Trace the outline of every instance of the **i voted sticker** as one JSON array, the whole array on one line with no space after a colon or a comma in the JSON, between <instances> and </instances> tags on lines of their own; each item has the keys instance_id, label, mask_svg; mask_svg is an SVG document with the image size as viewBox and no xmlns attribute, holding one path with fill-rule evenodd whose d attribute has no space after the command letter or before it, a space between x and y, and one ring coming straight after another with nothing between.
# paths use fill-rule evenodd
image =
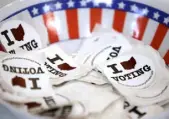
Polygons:
<instances>
[{"instance_id":1,"label":"i voted sticker","mask_svg":"<svg viewBox=\"0 0 169 119\"><path fill-rule=\"evenodd\" d=\"M0 36L1 42L4 47L6 51L12 54L14 54L18 52L19 51L30 51L40 49L42 48L42 45L39 34L37 32L32 26L22 21L18 20L13 20L3 23L0 29ZM16 51L15 49L20 49Z\"/></svg>"},{"instance_id":2,"label":"i voted sticker","mask_svg":"<svg viewBox=\"0 0 169 119\"><path fill-rule=\"evenodd\" d=\"M1 59L1 64L0 70L3 80L9 85L13 88L16 94L22 96L35 97L39 97L43 96L50 95L49 92L52 92L52 87L51 87L48 75L46 74L47 72L41 59L44 56L41 54L34 53L36 54L31 53L31 54L24 55L24 54L13 55L9 55Z\"/></svg>"},{"instance_id":3,"label":"i voted sticker","mask_svg":"<svg viewBox=\"0 0 169 119\"><path fill-rule=\"evenodd\" d=\"M124 103L124 109L128 114L131 118L132 119L144 119L152 117L159 114L165 110L160 106L155 104L154 105L144 106L139 106L141 107L133 105L126 101Z\"/></svg>"},{"instance_id":4,"label":"i voted sticker","mask_svg":"<svg viewBox=\"0 0 169 119\"><path fill-rule=\"evenodd\" d=\"M72 58L68 55L61 49L56 45L52 45L47 48L40 51L41 52L45 53L46 56L45 61L45 65L50 75L50 78L54 78L55 80L57 78L66 76L68 72L72 71L72 70L76 69L77 65L78 66L73 59L74 58Z\"/></svg>"},{"instance_id":5,"label":"i voted sticker","mask_svg":"<svg viewBox=\"0 0 169 119\"><path fill-rule=\"evenodd\" d=\"M82 46L82 47L75 58L75 60L82 63L83 64L87 64L91 66L95 66L101 63L114 58L125 52L132 50L132 46L128 40L122 35L118 34L108 33L110 34L99 34L102 36L97 37L93 37L93 39L87 39Z\"/></svg>"},{"instance_id":6,"label":"i voted sticker","mask_svg":"<svg viewBox=\"0 0 169 119\"><path fill-rule=\"evenodd\" d=\"M113 83L119 84L128 87L141 88L145 87L149 84L154 80L155 72L155 67L152 61L148 58L144 56L135 54L131 54L129 55L124 55L117 58L106 63L103 70L105 75L106 75L109 80Z\"/></svg>"},{"instance_id":7,"label":"i voted sticker","mask_svg":"<svg viewBox=\"0 0 169 119\"><path fill-rule=\"evenodd\" d=\"M112 59L117 57L123 53L124 53L131 50L132 48L132 47L127 40L123 39L125 40L118 40L113 43L115 44L110 44L112 45L106 47L98 52L94 55L91 61L91 64L96 66L97 65L98 65L103 62L108 61Z\"/></svg>"}]
</instances>

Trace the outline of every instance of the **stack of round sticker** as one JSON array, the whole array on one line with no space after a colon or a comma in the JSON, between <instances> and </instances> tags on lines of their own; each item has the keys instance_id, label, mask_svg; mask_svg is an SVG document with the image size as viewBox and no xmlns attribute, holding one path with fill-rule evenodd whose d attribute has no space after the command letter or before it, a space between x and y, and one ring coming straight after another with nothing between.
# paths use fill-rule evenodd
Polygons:
<instances>
[{"instance_id":1,"label":"stack of round sticker","mask_svg":"<svg viewBox=\"0 0 169 119\"><path fill-rule=\"evenodd\" d=\"M44 53L34 52L31 52L27 53L21 53L10 55L12 54L4 54L3 53L4 57L1 57L0 62L1 67L0 68L1 77L0 82L1 87L0 90L0 94L1 98L8 102L10 102L18 104L25 105L27 109L33 113L38 113L45 109L49 109L59 105L61 105L69 103L66 99L61 96L57 95L55 95L55 93L50 82L48 72L44 65L45 56Z\"/></svg>"},{"instance_id":2,"label":"stack of round sticker","mask_svg":"<svg viewBox=\"0 0 169 119\"><path fill-rule=\"evenodd\" d=\"M110 59L112 59L127 51L130 51L132 48L132 46L128 40L124 36L119 33L116 32L104 33L105 32L98 34L92 36L92 37L85 40L84 41L80 49L76 55L74 59L74 60L80 64L84 64L88 66L95 66L100 63Z\"/></svg>"},{"instance_id":3,"label":"stack of round sticker","mask_svg":"<svg viewBox=\"0 0 169 119\"><path fill-rule=\"evenodd\" d=\"M98 66L97 68L103 72L103 73L118 91L127 98L127 100L136 105L148 105L160 102L165 100L169 98L168 94L169 92L168 86L169 82L169 76L168 71L165 66L165 64L163 60L157 52L152 48L148 46L142 45L137 45L130 51L126 52L122 54L118 57L105 62L99 65Z\"/></svg>"}]
</instances>

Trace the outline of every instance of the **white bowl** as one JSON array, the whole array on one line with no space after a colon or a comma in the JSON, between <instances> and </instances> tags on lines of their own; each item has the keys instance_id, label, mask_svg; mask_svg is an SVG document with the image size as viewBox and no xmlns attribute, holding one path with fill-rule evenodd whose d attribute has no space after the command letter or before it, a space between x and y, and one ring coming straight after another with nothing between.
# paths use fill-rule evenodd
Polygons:
<instances>
[{"instance_id":1,"label":"white bowl","mask_svg":"<svg viewBox=\"0 0 169 119\"><path fill-rule=\"evenodd\" d=\"M44 47L56 42L61 42L61 46L71 52L74 52L79 45L80 41L79 39L85 37L89 36L96 23L99 23L107 27L112 28L118 31L123 33L128 36L134 37L134 38L142 41L146 44L150 45L160 52L161 56L165 59L166 63L169 64L169 34L168 30L169 26L169 2L166 0L141 0L143 1L135 0L130 1L126 0L64 0L18 0L0 9L0 18L1 24L10 20L21 20L27 23L35 28L41 39L43 43ZM69 41L67 43L61 41ZM4 44L1 45L4 46Z\"/></svg>"}]
</instances>

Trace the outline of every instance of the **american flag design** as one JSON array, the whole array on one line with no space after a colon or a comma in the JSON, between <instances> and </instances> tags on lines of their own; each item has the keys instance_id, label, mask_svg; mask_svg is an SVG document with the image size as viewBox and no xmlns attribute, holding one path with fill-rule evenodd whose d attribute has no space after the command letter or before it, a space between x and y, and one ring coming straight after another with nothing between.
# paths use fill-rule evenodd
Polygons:
<instances>
[{"instance_id":1,"label":"american flag design","mask_svg":"<svg viewBox=\"0 0 169 119\"><path fill-rule=\"evenodd\" d=\"M2 21L13 19L17 19L22 20L34 26L40 33L43 39L43 43L48 44L61 41L71 39L69 40L74 40L80 38L88 36L94 27L97 22L103 25L108 27L113 28L118 31L137 39L146 42L144 43L150 45L154 48L159 51L161 55L165 60L168 65L169 63L169 46L168 42L169 34L168 30L169 24L169 14L162 11L151 6L150 6L132 1L118 0L59 0L53 0L51 1L43 2L26 8L22 10L16 12L10 15Z\"/></svg>"}]
</instances>

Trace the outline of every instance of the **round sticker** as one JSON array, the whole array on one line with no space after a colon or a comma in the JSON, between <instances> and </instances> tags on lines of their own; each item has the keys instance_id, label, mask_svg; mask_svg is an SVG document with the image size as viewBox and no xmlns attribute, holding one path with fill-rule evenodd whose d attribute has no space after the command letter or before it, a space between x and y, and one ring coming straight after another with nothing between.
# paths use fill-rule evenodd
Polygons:
<instances>
[{"instance_id":1,"label":"round sticker","mask_svg":"<svg viewBox=\"0 0 169 119\"><path fill-rule=\"evenodd\" d=\"M0 70L3 80L7 82L8 85L12 86L17 95L33 97L38 97L50 95L49 92L52 92L52 87L51 87L48 75L46 74L47 72L45 68L43 63L41 61L42 55L40 54L34 53L36 54L30 53L32 54L23 55L25 54L13 55L9 55L5 57L1 60L1 65Z\"/></svg>"},{"instance_id":2,"label":"round sticker","mask_svg":"<svg viewBox=\"0 0 169 119\"><path fill-rule=\"evenodd\" d=\"M129 87L134 87L141 88L145 87L149 84L153 82L155 74L155 67L152 61L146 57L141 55L132 54L130 55L121 56L113 60L111 60L107 63L105 69L104 67L104 72L105 74L112 83L116 82L117 83L121 85L123 85Z\"/></svg>"},{"instance_id":3,"label":"round sticker","mask_svg":"<svg viewBox=\"0 0 169 119\"><path fill-rule=\"evenodd\" d=\"M103 34L103 35L99 37L95 37L95 39L88 39L87 42L85 42L75 58L75 60L80 61L84 64L87 64L91 66L96 66L103 62L107 61L105 60L110 60L117 57L123 53L128 51L132 50L132 46L128 40L126 38L119 34L115 34L111 33L113 34ZM86 49L89 50L89 49L91 50L87 53L86 54Z\"/></svg>"},{"instance_id":4,"label":"round sticker","mask_svg":"<svg viewBox=\"0 0 169 119\"><path fill-rule=\"evenodd\" d=\"M22 21L18 20L13 20L6 22L1 26L0 31L0 38L1 42L4 47L6 51L12 54L14 54L19 51L30 51L40 49L42 48L42 45L39 34L37 32L32 26ZM17 51L15 50L16 48L17 50Z\"/></svg>"},{"instance_id":5,"label":"round sticker","mask_svg":"<svg viewBox=\"0 0 169 119\"><path fill-rule=\"evenodd\" d=\"M40 50L41 53L45 53L45 66L47 69L49 73L51 79L54 79L56 81L55 79L61 77L65 77L67 74L76 69L76 67L78 67L77 63L73 60L73 58L66 54L61 48L54 44L55 45L50 45L50 46L42 50Z\"/></svg>"},{"instance_id":6,"label":"round sticker","mask_svg":"<svg viewBox=\"0 0 169 119\"><path fill-rule=\"evenodd\" d=\"M132 48L128 41L124 40L120 40L122 41L117 41L112 45L106 47L98 52L96 53L91 62L92 65L99 65L101 63L106 61L106 60L108 61L112 59L117 57L123 53L131 50Z\"/></svg>"},{"instance_id":7,"label":"round sticker","mask_svg":"<svg viewBox=\"0 0 169 119\"><path fill-rule=\"evenodd\" d=\"M156 103L160 103L158 102L162 103L167 100L168 100L169 96L168 95L169 91L168 86L164 86L163 88L161 87L154 90L152 90L150 89L141 93L139 92L136 94L131 96L131 95L127 97L126 96L127 100L136 105L142 105L140 106L151 105Z\"/></svg>"}]
</instances>

